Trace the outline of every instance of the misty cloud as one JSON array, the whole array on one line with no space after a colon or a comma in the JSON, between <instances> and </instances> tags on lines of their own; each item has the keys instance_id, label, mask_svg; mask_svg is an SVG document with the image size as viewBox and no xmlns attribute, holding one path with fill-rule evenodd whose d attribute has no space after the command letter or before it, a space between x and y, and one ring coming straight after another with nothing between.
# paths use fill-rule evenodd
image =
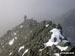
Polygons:
<instances>
[{"instance_id":1,"label":"misty cloud","mask_svg":"<svg viewBox=\"0 0 75 56\"><path fill-rule=\"evenodd\" d=\"M1 35L9 29L10 29L15 26L21 23L23 20L24 15L26 15L30 18L32 18L32 17L37 20L42 20L46 19L55 18L57 16L59 16L69 10L75 8L74 4L75 6L75 0L0 0L0 35Z\"/></svg>"}]
</instances>

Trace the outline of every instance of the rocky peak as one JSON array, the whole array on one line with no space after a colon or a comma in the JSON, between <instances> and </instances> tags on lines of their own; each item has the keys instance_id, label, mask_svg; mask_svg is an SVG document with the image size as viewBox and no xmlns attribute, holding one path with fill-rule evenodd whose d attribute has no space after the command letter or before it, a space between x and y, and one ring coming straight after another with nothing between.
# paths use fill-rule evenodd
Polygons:
<instances>
[{"instance_id":1,"label":"rocky peak","mask_svg":"<svg viewBox=\"0 0 75 56\"><path fill-rule=\"evenodd\" d=\"M0 47L0 55L3 56L60 56L64 53L61 52L72 52L70 51L75 52L75 48L69 44L71 43L66 39L68 38L64 36L62 32L61 34L62 30L62 27L53 23L50 21L45 21L47 20L38 23L36 20L30 19L24 19L27 21L25 21L11 30L6 33L0 40L0 44L1 42ZM74 54L71 56L75 56ZM68 55L64 55L62 56L66 56Z\"/></svg>"}]
</instances>

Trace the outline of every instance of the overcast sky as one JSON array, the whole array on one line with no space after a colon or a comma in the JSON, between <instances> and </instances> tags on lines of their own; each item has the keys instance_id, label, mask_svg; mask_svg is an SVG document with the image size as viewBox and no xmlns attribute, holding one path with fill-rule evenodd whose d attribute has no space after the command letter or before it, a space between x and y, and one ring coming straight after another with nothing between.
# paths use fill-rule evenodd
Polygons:
<instances>
[{"instance_id":1,"label":"overcast sky","mask_svg":"<svg viewBox=\"0 0 75 56\"><path fill-rule=\"evenodd\" d=\"M23 16L26 15L30 18L32 18L32 17L38 20L46 19L50 18L48 19L53 18L55 18L55 16L58 16L62 14L63 13L64 13L69 10L75 8L75 0L0 0L0 35L1 35L7 31L9 29L10 29L16 25L22 22L23 20Z\"/></svg>"}]
</instances>

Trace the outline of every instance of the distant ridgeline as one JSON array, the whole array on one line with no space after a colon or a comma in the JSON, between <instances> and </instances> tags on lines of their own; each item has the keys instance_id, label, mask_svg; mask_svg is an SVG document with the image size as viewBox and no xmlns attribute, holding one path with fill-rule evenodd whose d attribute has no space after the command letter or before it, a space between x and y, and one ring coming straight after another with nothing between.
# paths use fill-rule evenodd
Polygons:
<instances>
[{"instance_id":1,"label":"distant ridgeline","mask_svg":"<svg viewBox=\"0 0 75 56\"><path fill-rule=\"evenodd\" d=\"M36 20L31 19L27 19L27 16L24 17L24 22L17 26L11 30L10 30L1 38L0 39L0 56L75 56L75 46L74 48L68 40L66 35L66 37L65 38L63 31L62 33L62 28L59 23L58 25L52 23L51 21L46 21L46 20L41 22L37 22Z\"/></svg>"}]
</instances>

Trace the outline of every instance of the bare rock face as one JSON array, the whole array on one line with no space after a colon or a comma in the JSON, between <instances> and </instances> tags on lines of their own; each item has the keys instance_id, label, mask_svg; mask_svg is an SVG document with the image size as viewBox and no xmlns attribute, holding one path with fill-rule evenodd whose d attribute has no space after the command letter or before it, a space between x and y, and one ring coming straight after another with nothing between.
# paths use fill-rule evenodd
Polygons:
<instances>
[{"instance_id":1,"label":"bare rock face","mask_svg":"<svg viewBox=\"0 0 75 56\"><path fill-rule=\"evenodd\" d=\"M38 23L36 20L30 19L25 19L25 21L21 24L17 26L11 30L9 30L0 40L0 44L1 42L0 47L0 56L75 56L74 51L75 53L75 49L70 43L67 39L68 38L64 36L62 32L62 27L59 25L54 24L50 21L43 21Z\"/></svg>"}]
</instances>

